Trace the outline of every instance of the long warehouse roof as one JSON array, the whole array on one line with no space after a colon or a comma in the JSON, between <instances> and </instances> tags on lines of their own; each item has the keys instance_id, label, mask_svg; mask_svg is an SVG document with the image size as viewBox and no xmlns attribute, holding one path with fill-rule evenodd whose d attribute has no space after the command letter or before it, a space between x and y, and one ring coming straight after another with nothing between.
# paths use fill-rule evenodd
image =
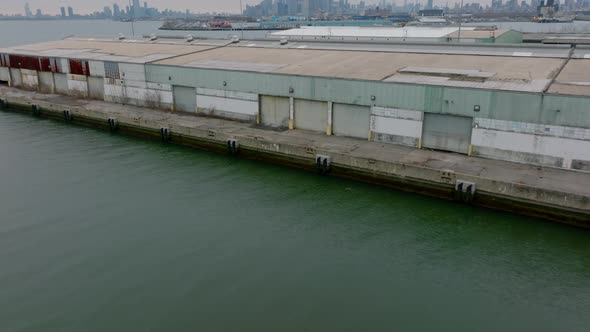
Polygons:
<instances>
[{"instance_id":1,"label":"long warehouse roof","mask_svg":"<svg viewBox=\"0 0 590 332\"><path fill-rule=\"evenodd\" d=\"M186 67L309 76L420 84L531 92L547 91L554 93L590 96L590 49L577 49L569 61L569 48L559 47L509 47L504 45L499 47L410 44L300 43L290 43L283 45L278 41L261 40L255 41L243 41L233 44L228 40L196 40L188 42L181 39L135 40L121 40L89 38L71 38L59 41L0 49L1 53L139 63L148 63Z\"/></svg>"}]
</instances>

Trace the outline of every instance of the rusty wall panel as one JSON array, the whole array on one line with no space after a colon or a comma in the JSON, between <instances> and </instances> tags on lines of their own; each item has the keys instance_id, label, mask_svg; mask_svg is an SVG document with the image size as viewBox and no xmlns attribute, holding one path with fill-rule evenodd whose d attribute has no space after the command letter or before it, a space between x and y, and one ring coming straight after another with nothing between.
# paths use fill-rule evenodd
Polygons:
<instances>
[{"instance_id":1,"label":"rusty wall panel","mask_svg":"<svg viewBox=\"0 0 590 332\"><path fill-rule=\"evenodd\" d=\"M40 62L38 57L23 56L15 55L10 55L9 58L10 63L12 68L18 68L39 71L40 69Z\"/></svg>"},{"instance_id":2,"label":"rusty wall panel","mask_svg":"<svg viewBox=\"0 0 590 332\"><path fill-rule=\"evenodd\" d=\"M90 71L89 69L89 65L87 61L69 60L70 72L70 74L78 75L89 76Z\"/></svg>"},{"instance_id":3,"label":"rusty wall panel","mask_svg":"<svg viewBox=\"0 0 590 332\"><path fill-rule=\"evenodd\" d=\"M51 67L51 63L49 58L40 58L40 71L46 72L50 72L52 71Z\"/></svg>"}]
</instances>

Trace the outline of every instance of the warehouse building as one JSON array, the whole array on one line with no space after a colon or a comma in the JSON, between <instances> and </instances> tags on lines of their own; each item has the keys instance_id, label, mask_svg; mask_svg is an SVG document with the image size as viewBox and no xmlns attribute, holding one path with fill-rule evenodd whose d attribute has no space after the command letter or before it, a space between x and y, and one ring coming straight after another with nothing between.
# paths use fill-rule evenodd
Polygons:
<instances>
[{"instance_id":1,"label":"warehouse building","mask_svg":"<svg viewBox=\"0 0 590 332\"><path fill-rule=\"evenodd\" d=\"M333 135L497 159L586 171L590 171L590 71L590 49L555 46L522 46L430 45L296 42L207 40L109 40L70 38L60 41L0 49L0 82L25 89L191 113L248 122L277 130L307 130Z\"/></svg>"},{"instance_id":2,"label":"warehouse building","mask_svg":"<svg viewBox=\"0 0 590 332\"><path fill-rule=\"evenodd\" d=\"M279 38L284 38L288 40L301 41L301 40L308 41L320 40L327 41L355 41L400 42L459 43L501 43L510 44L523 42L523 34L518 31L507 29L498 29L494 27L461 27L463 28L449 26L441 27L422 27L408 26L400 28L396 27L344 27L334 26L330 27L308 26L303 27L270 33L270 37Z\"/></svg>"}]
</instances>

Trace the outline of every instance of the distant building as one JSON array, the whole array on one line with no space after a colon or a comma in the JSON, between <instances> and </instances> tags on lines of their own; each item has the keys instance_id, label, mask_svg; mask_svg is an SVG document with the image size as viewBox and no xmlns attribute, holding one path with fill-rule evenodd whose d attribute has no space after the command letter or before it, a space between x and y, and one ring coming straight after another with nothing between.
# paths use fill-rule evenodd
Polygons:
<instances>
[{"instance_id":1,"label":"distant building","mask_svg":"<svg viewBox=\"0 0 590 332\"><path fill-rule=\"evenodd\" d=\"M133 0L132 11L135 18L138 18L142 16L142 12L141 14L142 9L140 5L140 1L138 0Z\"/></svg>"},{"instance_id":2,"label":"distant building","mask_svg":"<svg viewBox=\"0 0 590 332\"><path fill-rule=\"evenodd\" d=\"M41 18L43 15L41 9L37 9L36 12L35 16L38 18Z\"/></svg>"},{"instance_id":3,"label":"distant building","mask_svg":"<svg viewBox=\"0 0 590 332\"><path fill-rule=\"evenodd\" d=\"M66 17L66 11L65 7L60 7L61 18L62 17Z\"/></svg>"},{"instance_id":4,"label":"distant building","mask_svg":"<svg viewBox=\"0 0 590 332\"><path fill-rule=\"evenodd\" d=\"M113 7L113 14L115 17L119 17L121 16L121 12L120 8L118 4L114 4Z\"/></svg>"},{"instance_id":5,"label":"distant building","mask_svg":"<svg viewBox=\"0 0 590 332\"><path fill-rule=\"evenodd\" d=\"M73 17L74 15L74 11L72 7L70 5L67 9L68 11L68 15L69 17Z\"/></svg>"},{"instance_id":6,"label":"distant building","mask_svg":"<svg viewBox=\"0 0 590 332\"><path fill-rule=\"evenodd\" d=\"M110 7L109 6L105 6L103 10L103 15L107 18L111 18L113 15L113 13Z\"/></svg>"},{"instance_id":7,"label":"distant building","mask_svg":"<svg viewBox=\"0 0 590 332\"><path fill-rule=\"evenodd\" d=\"M32 17L32 11L31 11L29 3L27 2L25 5L24 9L25 11L25 16L28 17Z\"/></svg>"}]
</instances>

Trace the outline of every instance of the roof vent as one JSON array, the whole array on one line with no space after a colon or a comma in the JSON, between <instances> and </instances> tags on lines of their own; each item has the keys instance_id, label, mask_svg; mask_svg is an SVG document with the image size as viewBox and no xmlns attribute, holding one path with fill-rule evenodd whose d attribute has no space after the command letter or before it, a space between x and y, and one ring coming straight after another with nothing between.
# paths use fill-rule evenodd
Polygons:
<instances>
[{"instance_id":1,"label":"roof vent","mask_svg":"<svg viewBox=\"0 0 590 332\"><path fill-rule=\"evenodd\" d=\"M120 33L119 33L117 38L119 39L117 40L124 40L126 38L124 34Z\"/></svg>"},{"instance_id":2,"label":"roof vent","mask_svg":"<svg viewBox=\"0 0 590 332\"><path fill-rule=\"evenodd\" d=\"M154 34L150 34L149 39L150 41L154 41L158 39L158 37Z\"/></svg>"},{"instance_id":3,"label":"roof vent","mask_svg":"<svg viewBox=\"0 0 590 332\"><path fill-rule=\"evenodd\" d=\"M187 35L186 37L185 35L185 41L188 42L192 42L194 39L195 38L191 35Z\"/></svg>"},{"instance_id":4,"label":"roof vent","mask_svg":"<svg viewBox=\"0 0 590 332\"><path fill-rule=\"evenodd\" d=\"M235 35L231 37L231 42L234 43L238 43L240 42L240 38L236 35Z\"/></svg>"},{"instance_id":5,"label":"roof vent","mask_svg":"<svg viewBox=\"0 0 590 332\"><path fill-rule=\"evenodd\" d=\"M285 38L281 38L280 41L280 45L284 45L288 44L288 40Z\"/></svg>"}]
</instances>

